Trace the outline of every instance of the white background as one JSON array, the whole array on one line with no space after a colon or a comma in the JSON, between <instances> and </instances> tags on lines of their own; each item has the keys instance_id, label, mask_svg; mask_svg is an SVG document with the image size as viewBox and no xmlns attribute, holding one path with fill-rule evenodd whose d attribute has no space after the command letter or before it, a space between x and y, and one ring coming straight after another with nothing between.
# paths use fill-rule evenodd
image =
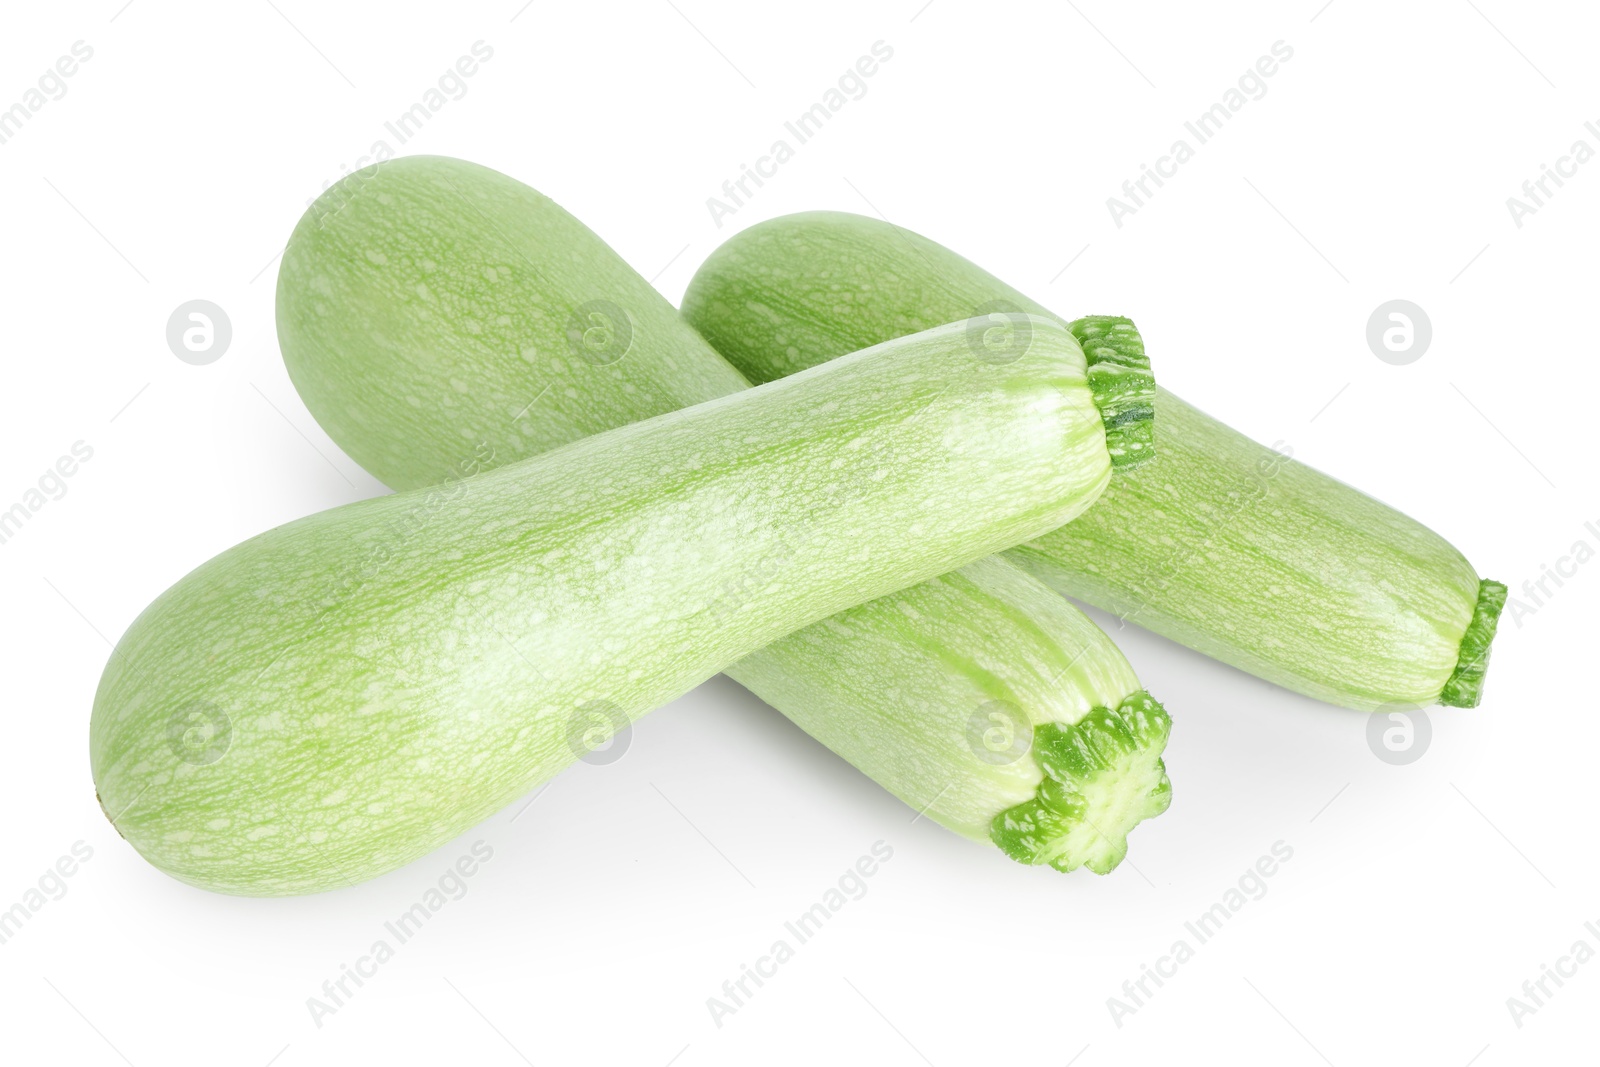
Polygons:
<instances>
[{"instance_id":1,"label":"white background","mask_svg":"<svg viewBox=\"0 0 1600 1067\"><path fill-rule=\"evenodd\" d=\"M4 362L0 510L16 502L79 439L95 454L0 552L5 701L0 908L10 907L80 840L94 855L0 952L0 1057L90 1064L529 1063L1038 1063L1497 1064L1592 1061L1600 962L1588 964L1519 1028L1505 1002L1600 920L1600 864L1595 854L1593 658L1600 565L1585 565L1539 607L1518 588L1600 524L1594 474L1597 161L1516 227L1505 202L1600 119L1592 8L1490 1L1179 4L671 0L354 5L103 0L75 5L13 5L0 38L0 107L10 106L79 39L94 55L0 152ZM96 806L86 755L91 696L112 641L156 594L206 557L275 524L384 490L333 446L300 404L277 355L272 316L275 256L307 201L381 139L491 165L542 189L591 225L675 301L703 257L738 227L799 209L877 212L952 246L1068 316L1098 311L1136 316L1162 381L1194 404L1417 516L1535 609L1505 619L1481 708L1433 712L1433 745L1411 766L1387 766L1367 749L1364 717L1291 695L1133 628L1112 631L1173 716L1171 812L1135 831L1128 861L1108 878L1025 869L921 820L730 682L718 679L640 723L622 760L565 773L513 822L513 807L417 864L360 887L306 899L252 900L205 894L160 875L119 840ZM880 839L895 851L854 901L720 1029L705 1003ZM895 54L835 119L719 230L704 203L881 39ZM1138 212L1115 226L1105 203L1281 39L1294 58ZM494 856L443 911L319 1028L306 1005L479 839ZM1138 1012L1115 1025L1106 1004L1280 839L1294 858ZM164 341L172 309L194 297L216 301L232 317L232 347L209 367L180 363ZM1433 321L1432 347L1407 367L1380 362L1364 341L1368 315L1391 298L1415 300ZM481 38L495 55L410 144L383 130Z\"/></svg>"}]
</instances>

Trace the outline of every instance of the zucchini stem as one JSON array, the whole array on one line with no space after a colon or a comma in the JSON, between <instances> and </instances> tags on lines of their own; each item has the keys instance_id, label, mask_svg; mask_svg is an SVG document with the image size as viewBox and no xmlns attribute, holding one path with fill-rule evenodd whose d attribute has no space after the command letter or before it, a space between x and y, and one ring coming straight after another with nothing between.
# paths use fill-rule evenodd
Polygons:
<instances>
[{"instance_id":1,"label":"zucchini stem","mask_svg":"<svg viewBox=\"0 0 1600 1067\"><path fill-rule=\"evenodd\" d=\"M1096 405L1101 414L1113 468L1129 469L1154 456L1155 383L1141 337L1130 319L1117 316L1090 316L1068 323L1067 328L1079 342L1086 356L1088 382Z\"/></svg>"},{"instance_id":2,"label":"zucchini stem","mask_svg":"<svg viewBox=\"0 0 1600 1067\"><path fill-rule=\"evenodd\" d=\"M1494 580L1481 579L1473 615L1462 638L1457 666L1441 691L1439 702L1442 706L1470 708L1479 704L1488 663L1490 648L1496 632L1498 619L1507 597L1507 586Z\"/></svg>"},{"instance_id":3,"label":"zucchini stem","mask_svg":"<svg viewBox=\"0 0 1600 1067\"><path fill-rule=\"evenodd\" d=\"M1110 872L1126 854L1128 833L1140 822L1168 810L1172 789L1161 756L1170 732L1170 718L1162 705L1141 689L1123 700L1115 709L1097 706L1075 724L1051 723L1034 728L1032 754L1044 776L1034 798L997 814L990 827L990 839L1017 862L1047 865L1064 872L1083 866L1100 875Z\"/></svg>"}]
</instances>

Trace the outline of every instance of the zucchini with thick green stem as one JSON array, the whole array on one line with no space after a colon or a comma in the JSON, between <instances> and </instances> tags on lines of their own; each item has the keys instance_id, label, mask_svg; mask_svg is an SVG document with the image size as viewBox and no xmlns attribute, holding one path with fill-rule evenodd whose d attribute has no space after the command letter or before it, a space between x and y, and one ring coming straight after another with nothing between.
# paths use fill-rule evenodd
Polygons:
<instances>
[{"instance_id":1,"label":"zucchini with thick green stem","mask_svg":"<svg viewBox=\"0 0 1600 1067\"><path fill-rule=\"evenodd\" d=\"M1426 527L1348 486L1255 443L1164 390L1157 390L1154 461L1116 479L1096 505L1072 523L1008 554L1054 588L1279 685L1325 701L1366 711L1401 705L1476 706L1505 586L1479 577L1460 552ZM682 313L724 356L754 381L770 381L866 345L980 311L998 316L1055 315L952 251L888 222L840 213L806 213L763 222L730 238L709 257L687 289Z\"/></svg>"},{"instance_id":2,"label":"zucchini with thick green stem","mask_svg":"<svg viewBox=\"0 0 1600 1067\"><path fill-rule=\"evenodd\" d=\"M325 218L314 206L289 243L279 281L279 334L287 365L307 405L339 444L376 476L399 489L425 486L454 468L464 442L484 442L491 464L533 455L578 436L749 387L651 287L597 237L548 199L509 178L460 161L411 156L364 176L353 197L337 187L328 196L343 209ZM727 672L914 808L972 840L991 841L1021 861L1106 872L1122 858L1131 827L1165 809L1171 796L1161 756L1170 723L1110 640L1081 613L1011 563L992 558L832 616L743 658ZM1128 428L1129 451L1139 451L1137 403L1143 360L1136 333L1125 323L1094 320L1073 328L1106 350L1088 374L1105 425ZM969 335L982 361L1002 363L1027 347L1026 322L998 332L980 320ZM719 591L706 616L731 614L778 574L750 572Z\"/></svg>"},{"instance_id":3,"label":"zucchini with thick green stem","mask_svg":"<svg viewBox=\"0 0 1600 1067\"><path fill-rule=\"evenodd\" d=\"M601 702L630 719L670 701L747 654L796 629L1052 529L1093 502L1110 476L1110 460L1079 345L1062 326L1038 319L1027 351L1004 365L975 358L961 323L922 332L780 382L630 425L445 486L365 500L292 522L236 546L197 568L160 596L121 638L96 695L90 745L99 795L120 832L159 868L201 887L247 894L303 893L355 882L417 859L576 759L564 733L575 711ZM752 575L760 579L730 611L719 603L727 588ZM204 729L225 722L230 743L214 754ZM197 728L201 757L190 761L185 739Z\"/></svg>"}]
</instances>

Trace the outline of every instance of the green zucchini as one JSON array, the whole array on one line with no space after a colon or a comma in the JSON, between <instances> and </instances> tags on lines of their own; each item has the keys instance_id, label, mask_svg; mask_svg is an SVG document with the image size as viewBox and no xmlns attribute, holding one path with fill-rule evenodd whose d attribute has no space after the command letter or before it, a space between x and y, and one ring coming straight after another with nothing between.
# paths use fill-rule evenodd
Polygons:
<instances>
[{"instance_id":1,"label":"green zucchini","mask_svg":"<svg viewBox=\"0 0 1600 1067\"><path fill-rule=\"evenodd\" d=\"M119 831L155 866L195 886L241 894L288 894L347 885L395 868L438 846L576 759L567 735L574 714L602 704L631 719L676 697L748 653L806 625L1043 533L1089 506L1111 477L1111 458L1080 345L1064 326L1038 318L1025 348L1003 361L981 359L961 322L906 337L786 380L622 427L498 469L315 514L248 540L203 564L162 594L121 638L96 692L90 752L99 798ZM459 315L450 283L428 268L451 252L429 238L390 233L385 248L432 278L388 297ZM320 313L354 323L384 310L330 299ZM551 249L550 270L572 271L581 249ZM754 575L759 580L727 611L724 591ZM481 457L480 443L457 435L467 456ZM502 263L520 283L527 264ZM543 308L504 304L537 318Z\"/></svg>"},{"instance_id":2,"label":"green zucchini","mask_svg":"<svg viewBox=\"0 0 1600 1067\"><path fill-rule=\"evenodd\" d=\"M1098 504L1073 522L1008 554L1052 587L1276 684L1327 702L1368 711L1392 706L1476 706L1505 586L1479 577L1459 551L1429 529L1350 487L1253 442L1165 390L1156 389L1155 460L1114 480ZM688 287L681 312L725 357L755 382L769 382L867 345L984 310L999 315L1056 317L1031 299L939 244L887 222L841 213L805 213L763 222L732 237L711 255Z\"/></svg>"},{"instance_id":3,"label":"green zucchini","mask_svg":"<svg viewBox=\"0 0 1600 1067\"><path fill-rule=\"evenodd\" d=\"M749 387L622 258L548 198L496 172L448 158L410 157L385 165L366 180L337 213L309 212L287 247L278 290L279 335L287 366L310 410L340 445L377 477L398 489L413 489L449 478L468 444L490 466L539 454L578 437ZM1080 612L1011 563L994 557L849 609L751 653L727 672L918 811L973 840L994 844L1020 861L1107 872L1122 859L1132 827L1167 808L1171 793L1161 756L1170 723L1111 641ZM1110 462L1123 466L1148 448L1136 409L1148 378L1136 332L1127 323L1090 320L1072 328L1107 351L1086 376L1102 417ZM781 575L785 560L776 557L764 568L731 576L698 615L705 625L744 618L746 601ZM1003 364L1027 346L1031 322L996 332L987 321L959 326L983 366ZM963 419L958 433L1008 436L1019 427ZM987 510L984 485L970 484L965 507ZM813 547L803 535L792 546L797 557Z\"/></svg>"}]
</instances>

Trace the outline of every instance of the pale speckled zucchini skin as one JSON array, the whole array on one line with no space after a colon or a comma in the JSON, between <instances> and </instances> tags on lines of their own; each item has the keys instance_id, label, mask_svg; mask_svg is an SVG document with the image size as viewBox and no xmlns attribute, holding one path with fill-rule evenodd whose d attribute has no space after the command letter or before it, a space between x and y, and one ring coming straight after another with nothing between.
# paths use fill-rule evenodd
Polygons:
<instances>
[{"instance_id":1,"label":"pale speckled zucchini skin","mask_svg":"<svg viewBox=\"0 0 1600 1067\"><path fill-rule=\"evenodd\" d=\"M1084 355L1065 328L1039 319L1029 351L1005 365L975 359L960 324L905 338L783 381L608 432L450 485L361 501L279 527L217 556L164 592L125 633L99 685L91 729L91 754L99 796L122 834L159 868L201 887L246 894L302 893L350 883L393 869L444 842L575 759L563 732L573 708L605 700L631 718L670 701L741 657L800 627L1055 528L1093 502L1111 475L1102 427L1088 391ZM231 747L212 763L176 759L168 725L196 708L221 710L231 725ZM764 580L729 611L717 607L729 584L754 573Z\"/></svg>"},{"instance_id":2,"label":"pale speckled zucchini skin","mask_svg":"<svg viewBox=\"0 0 1600 1067\"><path fill-rule=\"evenodd\" d=\"M495 466L600 432L746 389L750 383L679 322L676 310L584 224L529 186L484 167L449 158L420 156L395 160L345 178L316 201L297 225L281 261L277 299L279 345L295 388L326 431L351 457L397 491L433 485L450 478L481 441L492 445ZM381 366L389 377L379 381L366 372Z\"/></svg>"},{"instance_id":3,"label":"pale speckled zucchini skin","mask_svg":"<svg viewBox=\"0 0 1600 1067\"><path fill-rule=\"evenodd\" d=\"M1011 848L1000 828L1006 814L1038 805L1054 811L1058 804L1038 802L1047 775L1040 759L1041 730L1053 725L1075 725L1143 693L1131 667L1102 630L1070 604L1000 554L833 616L746 656L726 672L914 809L972 840L1004 847L1019 861L1107 873L1126 855L1128 832L1139 822L1167 810L1171 787L1161 755L1170 725L1163 711L1144 733L1128 723L1139 743L1129 745L1090 731L1090 746L1103 759L1069 784L1088 810L1062 819L1037 843Z\"/></svg>"},{"instance_id":4,"label":"pale speckled zucchini skin","mask_svg":"<svg viewBox=\"0 0 1600 1067\"><path fill-rule=\"evenodd\" d=\"M1504 587L1480 579L1462 554L1427 527L1344 484L1258 444L1157 387L1154 460L1117 477L1097 504L1074 522L1010 553L1011 557L1057 589L1279 685L1322 700L1362 710L1404 705L1475 704ZM745 229L719 247L699 270L686 293L682 313L724 356L755 382L771 381L858 348L997 305L1064 320L949 249L898 226L850 214L820 212L786 216Z\"/></svg>"},{"instance_id":5,"label":"pale speckled zucchini skin","mask_svg":"<svg viewBox=\"0 0 1600 1067\"><path fill-rule=\"evenodd\" d=\"M279 333L286 360L313 414L372 474L399 488L429 484L468 440L485 442L488 466L553 448L572 437L750 387L633 269L551 200L506 176L457 160L410 156L363 178L356 197L335 188L336 214L313 208L288 244L279 286ZM840 613L744 658L727 671L899 797L950 829L987 843L994 821L1034 799L1044 774L1030 749L1013 759L987 748L987 729L1075 724L1096 707L1114 708L1138 691L1138 682L1120 651L1088 618L1014 565L995 557ZM1090 840L1063 828L1023 860L1105 871L1121 859L1131 827L1164 809L1170 797L1161 756L1166 726L1164 714L1131 768L1099 776ZM622 316L630 345L615 361L574 358L570 308L605 304ZM722 589L708 613L731 612L769 577L744 573ZM436 310L442 292L461 327L452 330ZM344 303L365 310L342 317Z\"/></svg>"},{"instance_id":6,"label":"pale speckled zucchini skin","mask_svg":"<svg viewBox=\"0 0 1600 1067\"><path fill-rule=\"evenodd\" d=\"M973 840L988 842L991 822L998 811L1032 799L1043 777L1034 759L1007 760L1001 744L992 763L974 757L975 728L1009 727L1008 716L1023 711L1032 727L1051 721L1074 723L1096 706L1115 706L1140 687L1136 676L1122 655L1101 649L1110 639L1078 610L1058 611L1063 600L999 555L846 611L783 638L731 666L726 673L773 704L819 741L846 757L916 811L936 800L941 824Z\"/></svg>"}]
</instances>

